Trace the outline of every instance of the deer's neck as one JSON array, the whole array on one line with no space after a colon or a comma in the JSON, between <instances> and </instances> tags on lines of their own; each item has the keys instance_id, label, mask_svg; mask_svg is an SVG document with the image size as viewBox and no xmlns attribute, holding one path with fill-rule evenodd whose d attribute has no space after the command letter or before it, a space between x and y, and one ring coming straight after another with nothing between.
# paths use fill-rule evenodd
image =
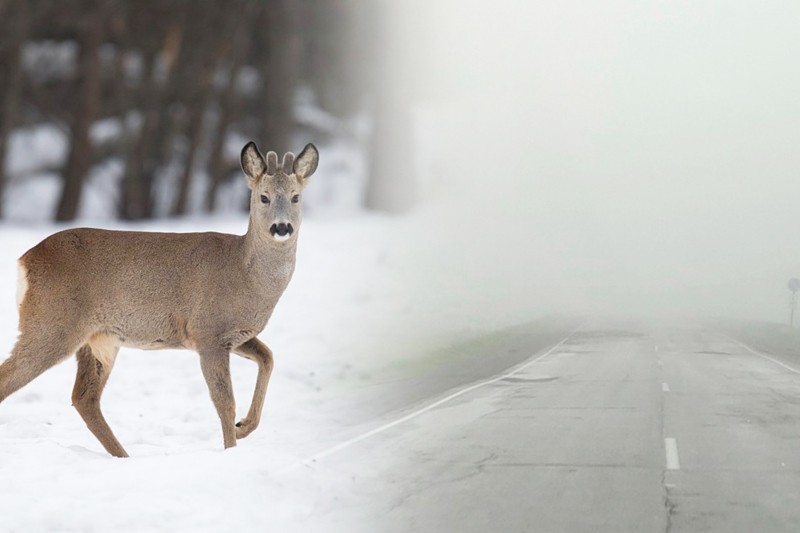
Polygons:
<instances>
[{"instance_id":1,"label":"deer's neck","mask_svg":"<svg viewBox=\"0 0 800 533\"><path fill-rule=\"evenodd\" d=\"M297 236L288 242L278 243L256 231L252 226L252 221L243 239L243 249L244 267L248 277L253 285L259 287L265 292L279 296L287 286L293 273L295 265Z\"/></svg>"}]
</instances>

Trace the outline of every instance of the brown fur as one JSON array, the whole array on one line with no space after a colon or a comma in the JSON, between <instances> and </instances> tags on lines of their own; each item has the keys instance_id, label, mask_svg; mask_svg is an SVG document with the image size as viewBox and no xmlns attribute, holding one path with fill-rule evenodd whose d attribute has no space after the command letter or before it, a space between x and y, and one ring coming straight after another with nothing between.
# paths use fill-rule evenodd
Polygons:
<instances>
[{"instance_id":1,"label":"brown fur","mask_svg":"<svg viewBox=\"0 0 800 533\"><path fill-rule=\"evenodd\" d=\"M266 325L293 272L298 232L302 216L302 203L290 200L300 193L316 167L318 153L311 144L296 158L283 158L293 164L291 168L276 167L267 174L267 163L252 142L242 151L242 165L252 190L250 222L245 236L211 233L180 234L114 231L85 228L67 230L51 235L20 258L20 336L9 358L0 367L0 402L49 368L76 353L79 365L72 401L88 427L112 456L128 456L113 434L100 411L100 398L120 346L148 349L181 348L197 350L210 395L220 417L225 448L234 446L258 426L273 363L272 352L255 337ZM258 376L250 410L240 424L235 424L235 408L229 369L230 351L257 362ZM281 221L293 225L291 237L281 242L272 237L270 226ZM270 203L262 203L261 196L268 196Z\"/></svg>"}]
</instances>

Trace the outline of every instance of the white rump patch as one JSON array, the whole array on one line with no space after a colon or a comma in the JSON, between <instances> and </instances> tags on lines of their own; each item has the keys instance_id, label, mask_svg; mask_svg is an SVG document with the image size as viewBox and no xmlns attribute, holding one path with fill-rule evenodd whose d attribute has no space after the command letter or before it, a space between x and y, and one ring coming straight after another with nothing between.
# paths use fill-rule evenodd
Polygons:
<instances>
[{"instance_id":1,"label":"white rump patch","mask_svg":"<svg viewBox=\"0 0 800 533\"><path fill-rule=\"evenodd\" d=\"M16 298L17 306L19 312L23 301L28 289L27 270L20 260L18 263L18 280Z\"/></svg>"}]
</instances>

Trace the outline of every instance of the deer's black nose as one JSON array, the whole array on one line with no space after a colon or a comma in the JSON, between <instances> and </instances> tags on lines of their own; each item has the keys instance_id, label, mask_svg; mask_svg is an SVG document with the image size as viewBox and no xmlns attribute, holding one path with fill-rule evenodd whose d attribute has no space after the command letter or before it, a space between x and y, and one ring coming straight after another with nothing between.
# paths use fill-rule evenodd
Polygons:
<instances>
[{"instance_id":1,"label":"deer's black nose","mask_svg":"<svg viewBox=\"0 0 800 533\"><path fill-rule=\"evenodd\" d=\"M274 236L285 237L290 235L294 232L291 223L278 223L274 224L270 227L270 233Z\"/></svg>"}]
</instances>

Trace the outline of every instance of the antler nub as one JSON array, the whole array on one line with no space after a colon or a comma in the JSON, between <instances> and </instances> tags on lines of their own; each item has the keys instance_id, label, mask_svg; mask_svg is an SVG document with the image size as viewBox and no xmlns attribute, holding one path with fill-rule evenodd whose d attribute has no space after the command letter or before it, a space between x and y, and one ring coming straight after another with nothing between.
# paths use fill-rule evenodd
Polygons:
<instances>
[{"instance_id":1,"label":"antler nub","mask_svg":"<svg viewBox=\"0 0 800 533\"><path fill-rule=\"evenodd\" d=\"M292 152L287 152L284 156L282 166L283 172L288 175L293 174L293 168L295 156Z\"/></svg>"},{"instance_id":2,"label":"antler nub","mask_svg":"<svg viewBox=\"0 0 800 533\"><path fill-rule=\"evenodd\" d=\"M266 156L267 168L267 175L275 175L278 169L278 158L277 154L273 151L269 151Z\"/></svg>"}]
</instances>

